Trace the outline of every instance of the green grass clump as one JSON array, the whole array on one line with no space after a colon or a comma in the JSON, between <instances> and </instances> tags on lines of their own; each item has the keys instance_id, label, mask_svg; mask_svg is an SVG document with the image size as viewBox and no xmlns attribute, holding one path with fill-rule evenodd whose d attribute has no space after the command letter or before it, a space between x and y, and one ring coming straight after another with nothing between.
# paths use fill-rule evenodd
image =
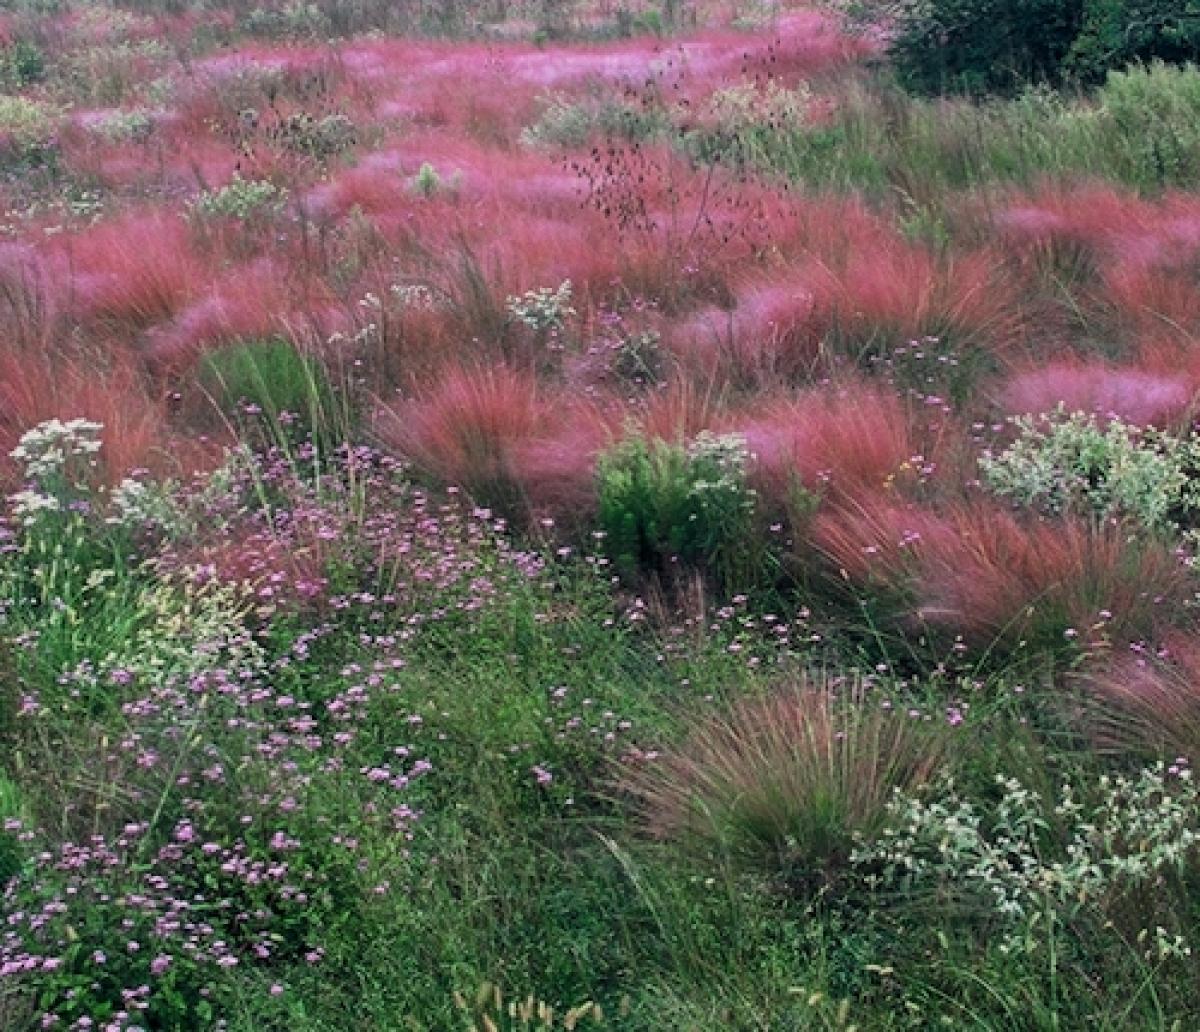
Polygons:
<instances>
[{"instance_id":1,"label":"green grass clump","mask_svg":"<svg viewBox=\"0 0 1200 1032\"><path fill-rule=\"evenodd\" d=\"M247 416L264 416L271 426L288 438L305 433L326 436L339 433L343 428L338 425L341 407L327 373L318 360L304 353L287 340L278 339L235 344L204 354L197 373L198 384L222 414L241 423Z\"/></svg>"},{"instance_id":2,"label":"green grass clump","mask_svg":"<svg viewBox=\"0 0 1200 1032\"><path fill-rule=\"evenodd\" d=\"M764 697L739 700L728 714L718 715L699 725L677 750L634 771L625 782L651 826L659 836L784 872L809 884L833 876L848 859L856 837L874 833L883 825L887 806L894 792L918 790L935 772L941 761L941 742L927 728L864 698L860 687L830 687L828 679L808 678L776 689Z\"/></svg>"}]
</instances>

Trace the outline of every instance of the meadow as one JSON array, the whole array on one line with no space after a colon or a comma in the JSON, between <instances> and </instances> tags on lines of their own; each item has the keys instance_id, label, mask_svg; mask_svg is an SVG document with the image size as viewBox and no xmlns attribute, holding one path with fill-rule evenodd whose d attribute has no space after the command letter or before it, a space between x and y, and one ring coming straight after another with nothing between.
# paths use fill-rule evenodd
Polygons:
<instances>
[{"instance_id":1,"label":"meadow","mask_svg":"<svg viewBox=\"0 0 1200 1032\"><path fill-rule=\"evenodd\" d=\"M1200 1020L1200 582L1200 66L1144 60L1092 78L969 95L906 88L874 7L743 0L313 0L9 0L0 19L0 1029L147 1030L922 1030L1186 1032Z\"/></svg>"}]
</instances>

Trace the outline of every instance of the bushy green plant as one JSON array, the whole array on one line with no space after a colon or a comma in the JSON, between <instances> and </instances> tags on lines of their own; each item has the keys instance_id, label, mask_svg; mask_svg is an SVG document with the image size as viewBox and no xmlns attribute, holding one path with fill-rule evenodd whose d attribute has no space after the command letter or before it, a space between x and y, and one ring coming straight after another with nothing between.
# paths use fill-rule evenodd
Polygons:
<instances>
[{"instance_id":1,"label":"bushy green plant","mask_svg":"<svg viewBox=\"0 0 1200 1032\"><path fill-rule=\"evenodd\" d=\"M934 800L899 794L890 807L890 825L877 840L861 845L852 858L873 885L909 895L930 894L943 901L956 900L981 913L1000 930L1002 950L1018 954L1036 948L1035 926L1049 921L1069 919L1089 907L1101 908L1116 902L1122 894L1168 874L1180 874L1195 863L1200 842L1200 792L1190 767L1178 762L1169 767L1160 764L1133 774L1100 775L1093 803L1084 803L1070 783L1062 786L1054 802L1012 777L996 776L1000 796L993 809L951 790ZM1169 937L1160 944L1165 949L1191 949Z\"/></svg>"},{"instance_id":2,"label":"bushy green plant","mask_svg":"<svg viewBox=\"0 0 1200 1032\"><path fill-rule=\"evenodd\" d=\"M111 105L123 103L150 70L164 68L171 55L169 47L159 39L113 39L105 42L85 44L62 55L56 63L56 73L59 80L68 87L74 99L90 103ZM90 6L84 9L91 11L116 9ZM117 27L115 31L128 31Z\"/></svg>"},{"instance_id":3,"label":"bushy green plant","mask_svg":"<svg viewBox=\"0 0 1200 1032\"><path fill-rule=\"evenodd\" d=\"M598 463L599 517L607 552L624 575L669 571L678 560L711 571L726 585L744 584L758 563L753 528L757 503L756 492L748 486L746 472L748 455L744 439L740 435L703 432L688 445L633 435L601 456Z\"/></svg>"},{"instance_id":4,"label":"bushy green plant","mask_svg":"<svg viewBox=\"0 0 1200 1032\"><path fill-rule=\"evenodd\" d=\"M113 111L93 124L91 129L110 142L133 141L144 141L153 133L155 123L152 114L142 109Z\"/></svg>"},{"instance_id":5,"label":"bushy green plant","mask_svg":"<svg viewBox=\"0 0 1200 1032\"><path fill-rule=\"evenodd\" d=\"M284 119L272 134L287 150L313 158L319 161L327 161L351 148L357 139L357 129L352 119L342 113L330 113L319 118L307 113L299 113Z\"/></svg>"},{"instance_id":6,"label":"bushy green plant","mask_svg":"<svg viewBox=\"0 0 1200 1032\"><path fill-rule=\"evenodd\" d=\"M456 191L462 180L462 176L456 172L447 179L427 161L422 164L408 184L410 190L419 197L436 197L444 191Z\"/></svg>"},{"instance_id":7,"label":"bushy green plant","mask_svg":"<svg viewBox=\"0 0 1200 1032\"><path fill-rule=\"evenodd\" d=\"M245 17L242 26L249 34L271 38L293 38L318 37L329 31L329 19L316 4L297 1L277 7L254 7Z\"/></svg>"},{"instance_id":8,"label":"bushy green plant","mask_svg":"<svg viewBox=\"0 0 1200 1032\"><path fill-rule=\"evenodd\" d=\"M1055 514L1073 512L1108 518L1126 518L1151 531L1176 531L1192 527L1200 514L1200 489L1196 475L1200 468L1200 446L1194 437L1179 437L1151 428L1136 427L1113 418L1106 423L1089 414L1060 411L1049 417L1018 417L1013 421L1018 436L999 453L986 453L979 459L983 482L994 492L1022 504Z\"/></svg>"},{"instance_id":9,"label":"bushy green plant","mask_svg":"<svg viewBox=\"0 0 1200 1032\"><path fill-rule=\"evenodd\" d=\"M51 146L56 130L58 111L47 104L20 95L0 95L0 141L7 140L11 148L26 156L31 156Z\"/></svg>"},{"instance_id":10,"label":"bushy green plant","mask_svg":"<svg viewBox=\"0 0 1200 1032\"><path fill-rule=\"evenodd\" d=\"M28 85L42 81L46 71L46 62L44 53L38 46L28 40L17 38L0 51L0 81L8 87L19 90Z\"/></svg>"},{"instance_id":11,"label":"bushy green plant","mask_svg":"<svg viewBox=\"0 0 1200 1032\"><path fill-rule=\"evenodd\" d=\"M635 107L601 94L582 98L561 94L551 94L542 100L542 109L536 120L522 131L521 140L526 146L551 148L558 147L569 148L582 147L596 136L635 140L646 139L666 129L669 123L664 112L657 108Z\"/></svg>"},{"instance_id":12,"label":"bushy green plant","mask_svg":"<svg viewBox=\"0 0 1200 1032\"><path fill-rule=\"evenodd\" d=\"M1107 73L1139 61L1162 60L1178 64L1200 58L1200 3L1195 0L892 0L884 4L852 4L860 18L883 19L890 32L889 51L902 83L919 92L1015 92L1029 82L1102 82Z\"/></svg>"}]
</instances>

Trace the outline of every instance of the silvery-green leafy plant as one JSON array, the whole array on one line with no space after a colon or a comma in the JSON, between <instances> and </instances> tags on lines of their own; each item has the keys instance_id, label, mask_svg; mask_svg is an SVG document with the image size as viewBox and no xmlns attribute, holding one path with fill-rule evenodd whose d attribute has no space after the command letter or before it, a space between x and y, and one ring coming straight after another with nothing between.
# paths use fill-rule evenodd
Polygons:
<instances>
[{"instance_id":1,"label":"silvery-green leafy plant","mask_svg":"<svg viewBox=\"0 0 1200 1032\"><path fill-rule=\"evenodd\" d=\"M862 843L851 858L874 888L900 892L911 898L931 894L941 900L954 900L979 913L998 929L1002 951L1021 954L1037 948L1036 928L1044 922L1072 918L1088 907L1101 909L1122 894L1170 873L1181 873L1197 861L1200 844L1200 788L1185 760L1161 764L1131 774L1100 775L1092 803L1085 803L1072 785L1063 784L1054 802L1013 777L997 776L999 801L990 807L950 789L934 799L898 794L891 805L889 827L872 841Z\"/></svg>"},{"instance_id":2,"label":"silvery-green leafy plant","mask_svg":"<svg viewBox=\"0 0 1200 1032\"><path fill-rule=\"evenodd\" d=\"M999 452L986 452L980 459L981 480L991 491L1025 506L1053 514L1069 512L1103 518L1124 518L1153 531L1178 531L1190 528L1200 516L1200 444L1192 437L1176 436L1153 428L1135 426L1114 418L1104 423L1087 413L1067 413L1061 409L1047 417L1015 417L1016 438Z\"/></svg>"}]
</instances>

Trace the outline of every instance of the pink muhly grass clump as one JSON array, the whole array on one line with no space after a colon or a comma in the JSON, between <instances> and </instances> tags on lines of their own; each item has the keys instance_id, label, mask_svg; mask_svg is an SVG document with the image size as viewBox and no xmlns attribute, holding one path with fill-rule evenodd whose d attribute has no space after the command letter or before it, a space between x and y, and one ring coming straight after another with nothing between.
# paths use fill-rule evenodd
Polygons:
<instances>
[{"instance_id":1,"label":"pink muhly grass clump","mask_svg":"<svg viewBox=\"0 0 1200 1032\"><path fill-rule=\"evenodd\" d=\"M778 20L778 33L775 39L745 49L744 65L751 74L768 74L791 80L801 80L856 63L879 52L881 44L868 33L849 33L837 15L823 11L801 9L787 12Z\"/></svg>"},{"instance_id":2,"label":"pink muhly grass clump","mask_svg":"<svg viewBox=\"0 0 1200 1032\"><path fill-rule=\"evenodd\" d=\"M809 282L758 285L742 293L735 308L728 312L710 306L676 327L670 334L670 344L679 358L701 374L751 386L765 386L775 382L792 382L810 376L818 362L823 334L830 325L829 288L825 277L809 277Z\"/></svg>"},{"instance_id":3,"label":"pink muhly grass clump","mask_svg":"<svg viewBox=\"0 0 1200 1032\"><path fill-rule=\"evenodd\" d=\"M305 283L292 283L286 267L271 259L261 259L240 267L209 283L204 296L180 311L174 319L154 329L149 335L149 357L159 369L178 370L189 364L202 350L245 339L262 338L279 335L290 336L311 329L319 331L321 327L312 325L314 316L322 307L304 296Z\"/></svg>"},{"instance_id":4,"label":"pink muhly grass clump","mask_svg":"<svg viewBox=\"0 0 1200 1032\"><path fill-rule=\"evenodd\" d=\"M52 275L50 264L42 254L30 244L3 241L0 245L0 338L7 349L49 353L62 336L62 329L59 325L64 299L60 292L62 288Z\"/></svg>"},{"instance_id":5,"label":"pink muhly grass clump","mask_svg":"<svg viewBox=\"0 0 1200 1032\"><path fill-rule=\"evenodd\" d=\"M927 509L880 495L874 497L863 495L843 503L821 507L808 528L808 541L842 578L852 586L871 589L891 604L909 607L921 561L931 542L948 545L957 531L950 521Z\"/></svg>"},{"instance_id":6,"label":"pink muhly grass clump","mask_svg":"<svg viewBox=\"0 0 1200 1032\"><path fill-rule=\"evenodd\" d=\"M1118 418L1128 423L1163 427L1177 423L1191 407L1196 389L1187 375L1151 372L1139 368L1117 367L1095 362L1052 363L1016 373L999 389L998 400L1002 410L1009 415L1037 415L1050 413L1060 406L1069 412L1085 412L1104 418Z\"/></svg>"},{"instance_id":7,"label":"pink muhly grass clump","mask_svg":"<svg viewBox=\"0 0 1200 1032\"><path fill-rule=\"evenodd\" d=\"M189 229L182 218L172 213L154 212L129 215L106 221L61 240L53 259L69 282L72 307L81 319L104 322L114 330L141 330L170 318L194 296L202 284L204 270L202 262L192 250Z\"/></svg>"},{"instance_id":8,"label":"pink muhly grass clump","mask_svg":"<svg viewBox=\"0 0 1200 1032\"><path fill-rule=\"evenodd\" d=\"M1189 346L1200 332L1200 292L1191 274L1142 267L1138 268L1123 267L1106 272L1103 279L1106 300L1115 306L1118 318L1136 333L1165 337L1170 335Z\"/></svg>"},{"instance_id":9,"label":"pink muhly grass clump","mask_svg":"<svg viewBox=\"0 0 1200 1032\"><path fill-rule=\"evenodd\" d=\"M568 533L577 533L591 524L597 502L596 459L615 436L613 415L593 403L567 403L556 415L554 425L535 438L513 444L511 458L512 474L529 505L532 518L551 520Z\"/></svg>"},{"instance_id":10,"label":"pink muhly grass clump","mask_svg":"<svg viewBox=\"0 0 1200 1032\"><path fill-rule=\"evenodd\" d=\"M201 467L202 444L178 440L169 428L164 400L149 393L146 383L129 361L115 360L105 369L98 369L94 361L87 362L0 350L0 469L11 475L13 468L7 457L22 433L47 420L83 418L103 424L97 476L102 483L117 484L132 469L146 469L173 474Z\"/></svg>"},{"instance_id":11,"label":"pink muhly grass clump","mask_svg":"<svg viewBox=\"0 0 1200 1032\"><path fill-rule=\"evenodd\" d=\"M45 419L51 418L56 390L61 382L61 377L50 354L16 349L0 346L0 467L10 472L13 468L9 455L23 433Z\"/></svg>"},{"instance_id":12,"label":"pink muhly grass clump","mask_svg":"<svg viewBox=\"0 0 1200 1032\"><path fill-rule=\"evenodd\" d=\"M796 397L768 402L740 426L752 457L750 478L766 504L772 507L786 506L797 484L809 491L842 498L888 490L906 470L917 450L912 439L907 412L893 392L857 383L837 388L812 389Z\"/></svg>"},{"instance_id":13,"label":"pink muhly grass clump","mask_svg":"<svg viewBox=\"0 0 1200 1032\"><path fill-rule=\"evenodd\" d=\"M1200 754L1200 642L1195 637L1178 633L1165 636L1161 646L1153 650L1139 647L1104 659L1080 677L1085 720L1097 745L1106 750L1143 752L1149 750L1170 761L1181 756L1191 762Z\"/></svg>"},{"instance_id":14,"label":"pink muhly grass clump","mask_svg":"<svg viewBox=\"0 0 1200 1032\"><path fill-rule=\"evenodd\" d=\"M899 342L930 336L949 339L959 346L978 346L1000 356L1020 338L1024 324L1016 294L995 255L981 251L940 261L924 250L905 243L895 243L852 255L838 274L839 289L835 302L836 333L861 344L884 338Z\"/></svg>"},{"instance_id":15,"label":"pink muhly grass clump","mask_svg":"<svg viewBox=\"0 0 1200 1032\"><path fill-rule=\"evenodd\" d=\"M444 372L436 386L412 400L380 411L375 426L383 441L426 473L446 484L464 487L478 502L510 508L516 504L518 491L513 464L514 449L545 433L552 409L540 399L535 379L502 366L495 366L484 370L454 369Z\"/></svg>"},{"instance_id":16,"label":"pink muhly grass clump","mask_svg":"<svg viewBox=\"0 0 1200 1032\"><path fill-rule=\"evenodd\" d=\"M609 292L622 273L622 257L618 248L599 244L594 219L585 213L577 213L571 218L541 217L510 210L497 213L489 223L488 232L475 246L480 260L496 271L497 287L507 295L543 286L555 286L570 278L578 302L580 295Z\"/></svg>"},{"instance_id":17,"label":"pink muhly grass clump","mask_svg":"<svg viewBox=\"0 0 1200 1032\"><path fill-rule=\"evenodd\" d=\"M861 198L822 194L792 199L787 211L773 214L787 214L783 219L776 217L771 219L774 241L785 259L791 261L819 261L831 267L842 267L854 254L905 245L906 241L888 221L870 210Z\"/></svg>"},{"instance_id":18,"label":"pink muhly grass clump","mask_svg":"<svg viewBox=\"0 0 1200 1032\"><path fill-rule=\"evenodd\" d=\"M706 387L683 379L673 384L663 392L654 394L631 413L631 422L645 437L675 443L688 441L704 430L720 431L730 427L731 420L719 388L710 382Z\"/></svg>"},{"instance_id":19,"label":"pink muhly grass clump","mask_svg":"<svg viewBox=\"0 0 1200 1032\"><path fill-rule=\"evenodd\" d=\"M334 218L344 218L354 208L368 216L391 214L400 218L416 205L417 200L410 189L408 178L401 174L397 152L385 151L366 155L353 167L341 170L311 190L307 198L309 210L315 215Z\"/></svg>"},{"instance_id":20,"label":"pink muhly grass clump","mask_svg":"<svg viewBox=\"0 0 1200 1032\"><path fill-rule=\"evenodd\" d=\"M996 224L1010 243L1019 246L1058 244L1082 245L1099 254L1112 255L1118 251L1122 241L1129 242L1144 237L1155 221L1155 211L1151 204L1131 192L1103 184L1094 184L1080 187L1044 187L1031 194L1014 196L1008 207L995 217Z\"/></svg>"},{"instance_id":21,"label":"pink muhly grass clump","mask_svg":"<svg viewBox=\"0 0 1200 1032\"><path fill-rule=\"evenodd\" d=\"M1021 520L1007 510L974 502L944 514L877 500L832 508L816 515L809 538L851 584L881 593L902 621L914 615L922 625L939 628L973 646L988 649L1000 642L1052 649L1074 644L1093 648L1144 640L1173 618L1178 605L1188 594L1188 574L1173 551L1157 543L1132 541L1117 528L1095 528L1075 520L1047 521Z\"/></svg>"},{"instance_id":22,"label":"pink muhly grass clump","mask_svg":"<svg viewBox=\"0 0 1200 1032\"><path fill-rule=\"evenodd\" d=\"M432 86L422 105L421 116L428 124L452 129L476 141L493 146L507 147L516 138L522 127L533 121L537 96L540 91L532 84L515 81L501 69L481 67L482 61L465 52L461 58L456 58L456 67L453 73Z\"/></svg>"},{"instance_id":23,"label":"pink muhly grass clump","mask_svg":"<svg viewBox=\"0 0 1200 1032\"><path fill-rule=\"evenodd\" d=\"M1118 528L1094 528L1078 520L1021 521L1007 511L977 505L955 514L953 538L939 538L923 551L917 586L921 615L928 623L944 626L976 644L985 645L997 640L1025 638L1050 648L1073 642L1089 647L1144 640L1175 616L1175 608L1187 595L1187 573L1176 554L1159 543L1133 541Z\"/></svg>"}]
</instances>

